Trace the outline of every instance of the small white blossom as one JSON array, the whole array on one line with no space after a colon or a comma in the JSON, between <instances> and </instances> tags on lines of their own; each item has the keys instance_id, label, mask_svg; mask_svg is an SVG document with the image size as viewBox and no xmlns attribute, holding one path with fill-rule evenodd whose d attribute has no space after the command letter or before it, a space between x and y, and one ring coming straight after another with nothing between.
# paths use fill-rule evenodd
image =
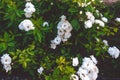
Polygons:
<instances>
[{"instance_id":1,"label":"small white blossom","mask_svg":"<svg viewBox=\"0 0 120 80\"><path fill-rule=\"evenodd\" d=\"M11 64L12 60L10 56L8 55L10 54L5 53L7 54L4 54L1 58L1 62L3 66L3 67L6 71L7 72L11 70Z\"/></svg>"},{"instance_id":2,"label":"small white blossom","mask_svg":"<svg viewBox=\"0 0 120 80\"><path fill-rule=\"evenodd\" d=\"M97 25L97 29L100 29L99 25L98 27Z\"/></svg>"},{"instance_id":3,"label":"small white blossom","mask_svg":"<svg viewBox=\"0 0 120 80\"><path fill-rule=\"evenodd\" d=\"M84 25L85 23L85 28L88 29L86 28L91 28L92 26L92 22L89 20L85 21Z\"/></svg>"},{"instance_id":4,"label":"small white blossom","mask_svg":"<svg viewBox=\"0 0 120 80\"><path fill-rule=\"evenodd\" d=\"M30 20L26 19L27 20L23 20L19 25L18 28L21 30L29 31L30 30L34 30L34 28L33 24Z\"/></svg>"},{"instance_id":5,"label":"small white blossom","mask_svg":"<svg viewBox=\"0 0 120 80\"><path fill-rule=\"evenodd\" d=\"M53 5L55 3L52 2L49 4Z\"/></svg>"},{"instance_id":6,"label":"small white blossom","mask_svg":"<svg viewBox=\"0 0 120 80\"><path fill-rule=\"evenodd\" d=\"M78 66L79 62L78 57L76 57L72 59L72 65L74 66Z\"/></svg>"},{"instance_id":7,"label":"small white blossom","mask_svg":"<svg viewBox=\"0 0 120 80\"><path fill-rule=\"evenodd\" d=\"M97 60L92 54L90 57L91 59L94 63L95 64L97 64L98 61Z\"/></svg>"},{"instance_id":8,"label":"small white blossom","mask_svg":"<svg viewBox=\"0 0 120 80\"><path fill-rule=\"evenodd\" d=\"M66 16L63 15L59 18L61 18L61 21L65 21L66 20Z\"/></svg>"},{"instance_id":9,"label":"small white blossom","mask_svg":"<svg viewBox=\"0 0 120 80\"><path fill-rule=\"evenodd\" d=\"M120 18L116 18L115 21L120 22Z\"/></svg>"},{"instance_id":10,"label":"small white blossom","mask_svg":"<svg viewBox=\"0 0 120 80\"><path fill-rule=\"evenodd\" d=\"M61 38L62 37L58 36L53 40L50 42L57 44L55 45L59 45L61 42Z\"/></svg>"},{"instance_id":11,"label":"small white blossom","mask_svg":"<svg viewBox=\"0 0 120 80\"><path fill-rule=\"evenodd\" d=\"M64 38L67 39L71 37L71 33L65 33Z\"/></svg>"},{"instance_id":12,"label":"small white blossom","mask_svg":"<svg viewBox=\"0 0 120 80\"><path fill-rule=\"evenodd\" d=\"M120 51L117 47L113 46L114 47L109 47L108 52L112 57L112 58L116 58L115 59L119 57Z\"/></svg>"},{"instance_id":13,"label":"small white blossom","mask_svg":"<svg viewBox=\"0 0 120 80\"><path fill-rule=\"evenodd\" d=\"M50 46L50 48L55 49L56 49L56 44L55 43L51 43Z\"/></svg>"},{"instance_id":14,"label":"small white blossom","mask_svg":"<svg viewBox=\"0 0 120 80\"><path fill-rule=\"evenodd\" d=\"M45 27L45 26L49 26L49 23L46 21L45 21L42 26Z\"/></svg>"},{"instance_id":15,"label":"small white blossom","mask_svg":"<svg viewBox=\"0 0 120 80\"><path fill-rule=\"evenodd\" d=\"M6 71L7 72L11 70L11 68L12 70L11 65L3 65L3 67Z\"/></svg>"},{"instance_id":16,"label":"small white blossom","mask_svg":"<svg viewBox=\"0 0 120 80\"><path fill-rule=\"evenodd\" d=\"M37 69L37 71L39 74L43 74L42 73L44 69L45 68L41 67Z\"/></svg>"},{"instance_id":17,"label":"small white blossom","mask_svg":"<svg viewBox=\"0 0 120 80\"><path fill-rule=\"evenodd\" d=\"M78 13L82 14L84 12L81 11Z\"/></svg>"},{"instance_id":18,"label":"small white blossom","mask_svg":"<svg viewBox=\"0 0 120 80\"><path fill-rule=\"evenodd\" d=\"M61 36L65 34L63 29L58 29L58 30L57 34Z\"/></svg>"},{"instance_id":19,"label":"small white blossom","mask_svg":"<svg viewBox=\"0 0 120 80\"><path fill-rule=\"evenodd\" d=\"M103 40L103 42L105 46L109 46L108 43L108 41L107 40Z\"/></svg>"},{"instance_id":20,"label":"small white blossom","mask_svg":"<svg viewBox=\"0 0 120 80\"><path fill-rule=\"evenodd\" d=\"M92 17L93 17L93 13L89 12L84 13L86 14L88 20L89 19Z\"/></svg>"},{"instance_id":21,"label":"small white blossom","mask_svg":"<svg viewBox=\"0 0 120 80\"><path fill-rule=\"evenodd\" d=\"M30 18L32 16L33 12L37 11L36 10L34 7L34 6L31 2L27 2L25 6L25 9L24 10L26 18Z\"/></svg>"},{"instance_id":22,"label":"small white blossom","mask_svg":"<svg viewBox=\"0 0 120 80\"><path fill-rule=\"evenodd\" d=\"M79 80L79 77L77 75L73 74L72 74L70 78L70 80Z\"/></svg>"},{"instance_id":23,"label":"small white blossom","mask_svg":"<svg viewBox=\"0 0 120 80\"><path fill-rule=\"evenodd\" d=\"M99 26L104 27L105 25L106 24L102 21L97 19L95 21L96 24L99 24Z\"/></svg>"},{"instance_id":24,"label":"small white blossom","mask_svg":"<svg viewBox=\"0 0 120 80\"><path fill-rule=\"evenodd\" d=\"M10 54L5 53L7 54L4 54L1 58L1 62L3 65L7 65L11 64L12 59L11 58L9 55Z\"/></svg>"},{"instance_id":25,"label":"small white blossom","mask_svg":"<svg viewBox=\"0 0 120 80\"><path fill-rule=\"evenodd\" d=\"M108 22L108 19L105 17L103 17L100 19L106 23Z\"/></svg>"}]
</instances>

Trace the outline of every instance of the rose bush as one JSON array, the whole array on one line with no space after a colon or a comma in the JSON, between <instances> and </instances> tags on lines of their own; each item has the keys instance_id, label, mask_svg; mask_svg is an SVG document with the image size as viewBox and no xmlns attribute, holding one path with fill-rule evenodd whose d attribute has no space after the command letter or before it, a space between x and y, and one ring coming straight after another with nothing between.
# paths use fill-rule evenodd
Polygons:
<instances>
[{"instance_id":1,"label":"rose bush","mask_svg":"<svg viewBox=\"0 0 120 80\"><path fill-rule=\"evenodd\" d=\"M14 70L18 71L21 73L28 73L31 77L32 80L69 80L96 80L99 75L100 70L101 70L99 66L97 66L97 62L102 59L103 60L110 59L115 63L113 63L118 69L119 65L119 53L120 55L119 46L117 43L111 43L119 40L116 39L116 34L119 34L119 24L120 26L119 19L119 5L107 6L104 4L102 0L21 0L23 1L15 0L0 0L0 52L1 60L0 71L4 73L5 71L11 74L14 74ZM117 59L118 60L112 59L112 57ZM8 63L7 66L3 63ZM114 46L114 48L111 47Z\"/></svg>"}]
</instances>

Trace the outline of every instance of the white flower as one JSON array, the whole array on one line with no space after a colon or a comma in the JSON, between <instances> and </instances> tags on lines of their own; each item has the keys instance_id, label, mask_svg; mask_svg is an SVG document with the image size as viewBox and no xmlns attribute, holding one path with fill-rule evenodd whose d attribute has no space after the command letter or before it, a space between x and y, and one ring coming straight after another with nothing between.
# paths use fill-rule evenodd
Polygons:
<instances>
[{"instance_id":1,"label":"white flower","mask_svg":"<svg viewBox=\"0 0 120 80\"><path fill-rule=\"evenodd\" d=\"M54 43L49 44L52 46L50 46L52 49L56 49L56 44Z\"/></svg>"},{"instance_id":2,"label":"white flower","mask_svg":"<svg viewBox=\"0 0 120 80\"><path fill-rule=\"evenodd\" d=\"M24 20L20 23L18 27L19 27L20 30L26 30L24 31L34 30L34 28L33 24L30 20L26 19L27 20Z\"/></svg>"},{"instance_id":3,"label":"white flower","mask_svg":"<svg viewBox=\"0 0 120 80\"><path fill-rule=\"evenodd\" d=\"M65 21L66 20L66 16L63 15L59 18L61 18L61 21Z\"/></svg>"},{"instance_id":4,"label":"white flower","mask_svg":"<svg viewBox=\"0 0 120 80\"><path fill-rule=\"evenodd\" d=\"M45 26L49 26L49 23L46 21L45 21L42 26L45 27Z\"/></svg>"},{"instance_id":5,"label":"white flower","mask_svg":"<svg viewBox=\"0 0 120 80\"><path fill-rule=\"evenodd\" d=\"M84 12L81 11L78 13L82 14Z\"/></svg>"},{"instance_id":6,"label":"white flower","mask_svg":"<svg viewBox=\"0 0 120 80\"><path fill-rule=\"evenodd\" d=\"M32 17L32 14L30 13L25 13L26 18L28 18Z\"/></svg>"},{"instance_id":7,"label":"white flower","mask_svg":"<svg viewBox=\"0 0 120 80\"><path fill-rule=\"evenodd\" d=\"M97 25L97 29L100 29L99 25L98 27Z\"/></svg>"},{"instance_id":8,"label":"white flower","mask_svg":"<svg viewBox=\"0 0 120 80\"><path fill-rule=\"evenodd\" d=\"M26 8L24 10L26 19L27 18L33 17L32 16L33 12L37 11L36 10L34 7L34 6L31 2L27 2L25 6Z\"/></svg>"},{"instance_id":9,"label":"white flower","mask_svg":"<svg viewBox=\"0 0 120 80\"><path fill-rule=\"evenodd\" d=\"M99 20L96 19L95 22L97 24L99 24L99 26L104 27L105 25L103 21Z\"/></svg>"},{"instance_id":10,"label":"white flower","mask_svg":"<svg viewBox=\"0 0 120 80\"><path fill-rule=\"evenodd\" d=\"M37 71L39 74L43 74L42 73L44 69L45 68L41 67L37 69Z\"/></svg>"},{"instance_id":11,"label":"white flower","mask_svg":"<svg viewBox=\"0 0 120 80\"><path fill-rule=\"evenodd\" d=\"M64 38L67 39L71 37L71 33L65 33Z\"/></svg>"},{"instance_id":12,"label":"white flower","mask_svg":"<svg viewBox=\"0 0 120 80\"><path fill-rule=\"evenodd\" d=\"M108 43L108 41L107 40L103 40L103 42L105 46L109 46Z\"/></svg>"},{"instance_id":13,"label":"white flower","mask_svg":"<svg viewBox=\"0 0 120 80\"><path fill-rule=\"evenodd\" d=\"M85 75L89 74L88 73L88 70L83 67L80 67L77 72L77 73L80 77L81 73Z\"/></svg>"},{"instance_id":14,"label":"white flower","mask_svg":"<svg viewBox=\"0 0 120 80\"><path fill-rule=\"evenodd\" d=\"M99 71L96 65L97 63L97 62L96 58L92 55L91 54L90 58L86 57L83 59L83 62L81 68L80 66L77 72L77 73L81 79L82 80L96 80L98 76Z\"/></svg>"},{"instance_id":15,"label":"white flower","mask_svg":"<svg viewBox=\"0 0 120 80\"><path fill-rule=\"evenodd\" d=\"M100 19L106 23L108 22L108 19L105 17L103 17Z\"/></svg>"},{"instance_id":16,"label":"white flower","mask_svg":"<svg viewBox=\"0 0 120 80\"><path fill-rule=\"evenodd\" d=\"M120 22L120 18L116 18L115 21Z\"/></svg>"},{"instance_id":17,"label":"white flower","mask_svg":"<svg viewBox=\"0 0 120 80\"><path fill-rule=\"evenodd\" d=\"M57 45L59 45L62 41L63 43L67 41L69 37L70 38L71 37L72 25L66 20L66 16L63 15L59 18L61 18L61 21L58 23L57 28L58 29L57 33L57 37L53 40L51 42L51 48L55 49Z\"/></svg>"},{"instance_id":18,"label":"white flower","mask_svg":"<svg viewBox=\"0 0 120 80\"><path fill-rule=\"evenodd\" d=\"M87 19L91 19L89 18L93 17L93 14L90 12L86 12Z\"/></svg>"},{"instance_id":19,"label":"white flower","mask_svg":"<svg viewBox=\"0 0 120 80\"><path fill-rule=\"evenodd\" d=\"M3 65L3 67L6 71L7 72L11 70L11 64L12 60L10 56L8 55L10 54L5 53L7 54L4 54L1 58L1 62Z\"/></svg>"},{"instance_id":20,"label":"white flower","mask_svg":"<svg viewBox=\"0 0 120 80\"><path fill-rule=\"evenodd\" d=\"M61 28L65 30L69 28L70 24L66 21L61 25Z\"/></svg>"},{"instance_id":21,"label":"white flower","mask_svg":"<svg viewBox=\"0 0 120 80\"><path fill-rule=\"evenodd\" d=\"M70 80L79 80L79 77L77 75L73 74L72 74L70 78Z\"/></svg>"},{"instance_id":22,"label":"white flower","mask_svg":"<svg viewBox=\"0 0 120 80\"><path fill-rule=\"evenodd\" d=\"M54 5L54 3L52 2L49 4Z\"/></svg>"},{"instance_id":23,"label":"white flower","mask_svg":"<svg viewBox=\"0 0 120 80\"><path fill-rule=\"evenodd\" d=\"M89 20L85 21L84 25L85 23L85 28L88 29L86 28L91 28L92 26L92 22Z\"/></svg>"},{"instance_id":24,"label":"white flower","mask_svg":"<svg viewBox=\"0 0 120 80\"><path fill-rule=\"evenodd\" d=\"M97 64L98 61L97 60L92 54L90 57L91 59L94 63L95 64Z\"/></svg>"},{"instance_id":25,"label":"white flower","mask_svg":"<svg viewBox=\"0 0 120 80\"><path fill-rule=\"evenodd\" d=\"M99 13L99 10L96 10L96 13Z\"/></svg>"},{"instance_id":26,"label":"white flower","mask_svg":"<svg viewBox=\"0 0 120 80\"><path fill-rule=\"evenodd\" d=\"M7 54L4 54L1 58L1 63L4 65L10 65L12 61L11 56L10 58L9 54L5 53Z\"/></svg>"},{"instance_id":27,"label":"white flower","mask_svg":"<svg viewBox=\"0 0 120 80\"><path fill-rule=\"evenodd\" d=\"M65 33L63 29L58 29L57 35L58 34L60 36L64 35L64 33Z\"/></svg>"},{"instance_id":28,"label":"white flower","mask_svg":"<svg viewBox=\"0 0 120 80\"><path fill-rule=\"evenodd\" d=\"M61 38L62 37L58 36L53 40L50 42L57 44L55 45L59 45L61 42Z\"/></svg>"},{"instance_id":29,"label":"white flower","mask_svg":"<svg viewBox=\"0 0 120 80\"><path fill-rule=\"evenodd\" d=\"M27 13L33 14L31 13L35 12L35 8L34 7L32 8L26 8L23 10Z\"/></svg>"},{"instance_id":30,"label":"white flower","mask_svg":"<svg viewBox=\"0 0 120 80\"><path fill-rule=\"evenodd\" d=\"M67 41L69 39L65 38L62 38L63 43Z\"/></svg>"},{"instance_id":31,"label":"white flower","mask_svg":"<svg viewBox=\"0 0 120 80\"><path fill-rule=\"evenodd\" d=\"M4 67L3 67L6 71L7 72L11 70L11 68L12 70L11 65L4 65Z\"/></svg>"},{"instance_id":32,"label":"white flower","mask_svg":"<svg viewBox=\"0 0 120 80\"><path fill-rule=\"evenodd\" d=\"M119 57L120 51L117 47L113 46L114 47L109 47L108 52L112 57L112 58L116 58L115 59Z\"/></svg>"},{"instance_id":33,"label":"white flower","mask_svg":"<svg viewBox=\"0 0 120 80\"><path fill-rule=\"evenodd\" d=\"M34 8L34 6L31 2L27 2L25 5L26 8Z\"/></svg>"},{"instance_id":34,"label":"white flower","mask_svg":"<svg viewBox=\"0 0 120 80\"><path fill-rule=\"evenodd\" d=\"M74 66L78 66L79 62L78 57L76 57L72 59L72 65Z\"/></svg>"}]
</instances>

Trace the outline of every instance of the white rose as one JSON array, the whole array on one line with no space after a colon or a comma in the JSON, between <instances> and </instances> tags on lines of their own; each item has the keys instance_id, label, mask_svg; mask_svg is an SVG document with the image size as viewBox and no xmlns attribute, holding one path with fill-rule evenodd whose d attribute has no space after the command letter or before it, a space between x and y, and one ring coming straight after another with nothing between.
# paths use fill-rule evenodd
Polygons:
<instances>
[{"instance_id":1,"label":"white rose","mask_svg":"<svg viewBox=\"0 0 120 80\"><path fill-rule=\"evenodd\" d=\"M18 28L21 30L29 31L30 30L34 30L34 27L32 21L31 21L27 19L23 20L19 25Z\"/></svg>"},{"instance_id":2,"label":"white rose","mask_svg":"<svg viewBox=\"0 0 120 80\"><path fill-rule=\"evenodd\" d=\"M89 19L88 21L85 21L84 25L85 23L85 25L86 30L87 28L91 28L92 27L92 23Z\"/></svg>"},{"instance_id":3,"label":"white rose","mask_svg":"<svg viewBox=\"0 0 120 80\"><path fill-rule=\"evenodd\" d=\"M117 47L113 46L114 47L109 47L108 52L112 57L112 58L116 58L115 59L119 57L120 51Z\"/></svg>"},{"instance_id":4,"label":"white rose","mask_svg":"<svg viewBox=\"0 0 120 80\"><path fill-rule=\"evenodd\" d=\"M3 67L6 71L7 72L11 70L11 68L12 70L11 65L4 65L4 67Z\"/></svg>"},{"instance_id":5,"label":"white rose","mask_svg":"<svg viewBox=\"0 0 120 80\"><path fill-rule=\"evenodd\" d=\"M4 54L1 58L1 63L4 65L10 65L12 61L11 56L10 58L9 54L5 53L7 54Z\"/></svg>"}]
</instances>

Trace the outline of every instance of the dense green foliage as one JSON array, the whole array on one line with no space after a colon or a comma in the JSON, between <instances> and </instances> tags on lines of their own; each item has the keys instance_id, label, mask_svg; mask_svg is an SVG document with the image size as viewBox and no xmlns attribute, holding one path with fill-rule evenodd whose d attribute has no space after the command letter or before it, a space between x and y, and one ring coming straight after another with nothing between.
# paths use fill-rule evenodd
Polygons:
<instances>
[{"instance_id":1,"label":"dense green foliage","mask_svg":"<svg viewBox=\"0 0 120 80\"><path fill-rule=\"evenodd\" d=\"M84 0L32 0L32 3L35 5L36 11L30 19L33 23L35 27L35 29L27 32L19 30L18 26L20 22L26 19L24 15L24 10L26 1L24 0L0 0L0 52L0 56L1 56L5 53L9 53L12 58L12 68L11 72L15 69L19 69L24 72L24 71L28 73L36 80L40 79L44 80L69 80L71 74L75 73L76 72L74 68L73 66L72 68L72 60L71 58L78 56L81 65L81 59L86 56L88 56L92 54L101 59L110 58L110 57L107 53L107 51L108 47L103 48L104 45L102 41L103 40L115 35L118 31L118 27L120 23L115 22L114 19L120 16L115 16L115 15L120 13L114 10L115 8L119 10L118 6L113 6L111 11L111 7L106 6L98 0L96 0L86 7L81 7L77 4L80 4L84 2ZM51 39L52 40L53 40L57 33L57 25L60 20L60 15L64 15L68 18L67 19L71 24L73 28L71 37L67 42L63 43L62 43L54 50L50 48ZM108 18L108 23L105 23L105 26L98 29L97 30L98 24L94 24L92 28L88 29L87 30L84 26L84 22L88 19L87 18L85 14L88 11L94 14L95 18L97 19L101 19L101 15L96 13L96 10L99 10L101 14L103 14L104 17ZM44 69L43 73L41 75L37 73L37 70L41 65ZM43 27L43 24L46 20L49 24L49 26L47 26ZM120 48L118 44L113 43L110 43L111 46L115 45L119 48ZM114 64L115 66L120 65L118 64ZM86 0L88 2L93 0ZM80 14L80 11L82 11L82 14ZM99 41L95 40L99 38ZM3 66L0 66L1 70ZM115 63L117 63L116 60Z\"/></svg>"}]
</instances>

